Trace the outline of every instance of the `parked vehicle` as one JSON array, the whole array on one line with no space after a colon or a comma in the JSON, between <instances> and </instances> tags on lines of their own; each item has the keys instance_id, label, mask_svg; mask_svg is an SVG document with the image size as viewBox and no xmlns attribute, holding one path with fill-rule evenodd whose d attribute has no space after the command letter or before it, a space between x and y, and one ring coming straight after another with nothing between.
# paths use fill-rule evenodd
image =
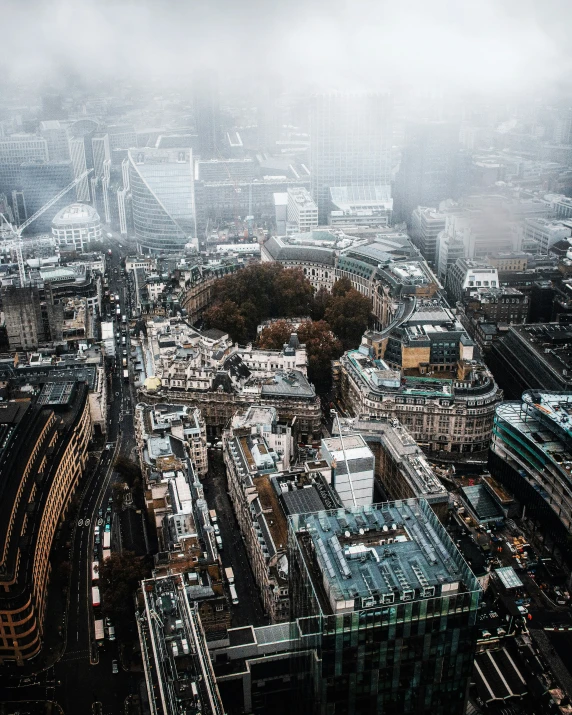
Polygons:
<instances>
[{"instance_id":1,"label":"parked vehicle","mask_svg":"<svg viewBox=\"0 0 572 715\"><path fill-rule=\"evenodd\" d=\"M115 658L113 661L112 659L112 672L113 674L117 674L119 671L118 666L118 662Z\"/></svg>"},{"instance_id":2,"label":"parked vehicle","mask_svg":"<svg viewBox=\"0 0 572 715\"><path fill-rule=\"evenodd\" d=\"M230 589L231 599L233 604L236 605L240 602L239 601L237 594L236 589L234 585L230 585Z\"/></svg>"},{"instance_id":3,"label":"parked vehicle","mask_svg":"<svg viewBox=\"0 0 572 715\"><path fill-rule=\"evenodd\" d=\"M233 570L231 567L227 567L223 570L225 571L225 575L229 584L234 584L234 575Z\"/></svg>"},{"instance_id":4,"label":"parked vehicle","mask_svg":"<svg viewBox=\"0 0 572 715\"><path fill-rule=\"evenodd\" d=\"M96 619L94 623L95 631L95 639L99 645L104 642L104 623L102 619Z\"/></svg>"}]
</instances>

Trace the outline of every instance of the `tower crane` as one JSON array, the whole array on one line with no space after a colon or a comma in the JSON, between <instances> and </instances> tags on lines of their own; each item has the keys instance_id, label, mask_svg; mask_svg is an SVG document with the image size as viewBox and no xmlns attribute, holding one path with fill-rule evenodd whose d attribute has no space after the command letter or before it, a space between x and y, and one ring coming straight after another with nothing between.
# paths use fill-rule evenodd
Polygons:
<instances>
[{"instance_id":1,"label":"tower crane","mask_svg":"<svg viewBox=\"0 0 572 715\"><path fill-rule=\"evenodd\" d=\"M0 213L0 218L2 221L0 224L0 237L5 232L1 230L3 223L13 237L11 241L2 243L5 247L15 248L16 252L20 282L22 288L25 283L25 271L22 250L22 234L25 229L40 216L80 182L93 172L93 168L91 168L81 174L45 204L29 218L16 228L8 221L4 215Z\"/></svg>"}]
</instances>

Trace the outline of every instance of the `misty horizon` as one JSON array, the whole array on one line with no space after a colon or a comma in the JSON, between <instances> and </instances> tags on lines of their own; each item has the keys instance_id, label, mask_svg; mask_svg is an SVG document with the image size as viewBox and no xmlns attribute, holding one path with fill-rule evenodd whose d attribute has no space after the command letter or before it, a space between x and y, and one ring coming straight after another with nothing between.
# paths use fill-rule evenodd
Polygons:
<instances>
[{"instance_id":1,"label":"misty horizon","mask_svg":"<svg viewBox=\"0 0 572 715\"><path fill-rule=\"evenodd\" d=\"M100 83L119 81L184 89L191 80L207 72L217 72L222 88L233 88L239 80L246 92L272 81L287 90L391 90L401 94L524 97L541 94L557 101L569 92L572 57L565 33L572 19L572 7L561 0L535 1L487 0L459 5L450 1L392 3L369 0L294 2L284 4L253 2L234 3L220 0L206 4L177 2L108 2L57 0L51 4L5 0L0 3L6 23L0 57L0 74L8 84L24 87L48 85L62 91L72 85L93 89Z\"/></svg>"}]
</instances>

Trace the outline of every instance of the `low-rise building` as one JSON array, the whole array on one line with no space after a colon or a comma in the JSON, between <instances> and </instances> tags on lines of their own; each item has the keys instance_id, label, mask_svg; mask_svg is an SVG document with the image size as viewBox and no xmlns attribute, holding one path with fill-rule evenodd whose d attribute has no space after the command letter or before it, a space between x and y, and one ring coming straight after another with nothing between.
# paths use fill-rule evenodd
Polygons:
<instances>
[{"instance_id":1,"label":"low-rise building","mask_svg":"<svg viewBox=\"0 0 572 715\"><path fill-rule=\"evenodd\" d=\"M458 258L447 274L446 286L449 296L454 303L461 301L467 291L476 288L495 288L499 287L499 278L497 269L490 266L486 261L462 258Z\"/></svg>"},{"instance_id":2,"label":"low-rise building","mask_svg":"<svg viewBox=\"0 0 572 715\"><path fill-rule=\"evenodd\" d=\"M462 299L463 303L462 309L464 313L471 322L478 322L482 321L495 324L509 324L526 322L529 312L529 296L514 288L507 287L499 288L481 288L469 288Z\"/></svg>"},{"instance_id":3,"label":"low-rise building","mask_svg":"<svg viewBox=\"0 0 572 715\"><path fill-rule=\"evenodd\" d=\"M340 503L331 494L322 471L330 472L327 463L314 470L312 463L306 468L290 469L293 447L292 434L289 425L278 422L278 411L274 408L254 405L233 417L230 429L223 433L223 454L227 470L229 494L246 547L256 582L261 592L264 608L273 623L286 621L289 617L287 515L309 508L322 509L326 505L332 507Z\"/></svg>"},{"instance_id":4,"label":"low-rise building","mask_svg":"<svg viewBox=\"0 0 572 715\"><path fill-rule=\"evenodd\" d=\"M408 321L386 333L367 332L363 344L358 350L348 351L340 359L339 394L345 406L353 416L396 418L407 428L422 448L430 452L469 453L486 451L490 437L495 407L503 396L486 365L474 359L472 341L450 311L430 303L413 312Z\"/></svg>"},{"instance_id":5,"label":"low-rise building","mask_svg":"<svg viewBox=\"0 0 572 715\"><path fill-rule=\"evenodd\" d=\"M514 325L509 327L505 335L493 342L488 360L504 386L509 398L518 399L526 389L565 391L572 391L572 350L569 346L572 342L572 329L569 324L551 323L535 323L526 325Z\"/></svg>"},{"instance_id":6,"label":"low-rise building","mask_svg":"<svg viewBox=\"0 0 572 715\"><path fill-rule=\"evenodd\" d=\"M391 195L391 186L355 185L356 186L330 187L330 201L332 208L329 213L329 226L341 226L350 228L356 226L379 227L385 227L392 223L393 207L393 199Z\"/></svg>"},{"instance_id":7,"label":"low-rise building","mask_svg":"<svg viewBox=\"0 0 572 715\"><path fill-rule=\"evenodd\" d=\"M361 506L367 505L373 502L375 459L363 436L358 433L339 435L321 440L321 454L330 469L330 485L339 497L344 507Z\"/></svg>"},{"instance_id":8,"label":"low-rise building","mask_svg":"<svg viewBox=\"0 0 572 715\"><path fill-rule=\"evenodd\" d=\"M292 438L290 427L279 424L275 408L250 407L247 412L234 418L230 430L223 434L224 459L227 470L229 494L247 550L254 576L261 593L264 607L273 622L286 621L289 615L287 541L287 525L285 516L278 502L278 496L269 478L288 469ZM282 455L273 448L277 442L282 446Z\"/></svg>"},{"instance_id":9,"label":"low-rise building","mask_svg":"<svg viewBox=\"0 0 572 715\"><path fill-rule=\"evenodd\" d=\"M306 350L294 333L281 351L259 350L249 345L243 347L233 344L228 335L218 330L196 331L181 321L156 319L148 322L145 349L147 369L153 368L152 376L161 382L150 391L144 386L141 393L147 401L183 402L200 408L209 432L218 435L239 407L255 402L277 407L281 420L295 421L297 433L304 437L320 433L321 406L318 396L306 377L307 363Z\"/></svg>"},{"instance_id":10,"label":"low-rise building","mask_svg":"<svg viewBox=\"0 0 572 715\"><path fill-rule=\"evenodd\" d=\"M232 260L212 266L196 265L179 269L179 282L181 290L179 298L181 307L186 313L187 320L191 323L195 323L211 305L214 295L214 285L217 280L239 269L242 265Z\"/></svg>"},{"instance_id":11,"label":"low-rise building","mask_svg":"<svg viewBox=\"0 0 572 715\"><path fill-rule=\"evenodd\" d=\"M279 237L271 237L262 245L261 256L261 262L278 262L286 268L302 270L305 276L310 282L316 291L323 289L331 292L335 279L335 253L337 245L345 240L336 234L327 230L317 229L308 233Z\"/></svg>"},{"instance_id":12,"label":"low-rise building","mask_svg":"<svg viewBox=\"0 0 572 715\"><path fill-rule=\"evenodd\" d=\"M440 212L435 208L419 206L412 212L410 234L413 242L421 252L425 259L432 264L436 264L437 252L437 240L439 233L445 230L446 220L446 215Z\"/></svg>"},{"instance_id":13,"label":"low-rise building","mask_svg":"<svg viewBox=\"0 0 572 715\"><path fill-rule=\"evenodd\" d=\"M179 404L172 404L158 403L153 405L138 404L135 411L136 432L141 442L156 436L164 438L169 434L182 442L196 472L201 478L205 476L208 468L207 455L206 429L204 419L198 409Z\"/></svg>"},{"instance_id":14,"label":"low-rise building","mask_svg":"<svg viewBox=\"0 0 572 715\"><path fill-rule=\"evenodd\" d=\"M375 463L375 476L389 500L415 498L424 498L443 522L448 514L449 493L429 463L425 455L406 427L395 418L340 418L340 424L343 434L354 433L361 435L374 455ZM337 426L334 422L334 433L337 433Z\"/></svg>"},{"instance_id":15,"label":"low-rise building","mask_svg":"<svg viewBox=\"0 0 572 715\"><path fill-rule=\"evenodd\" d=\"M298 233L304 233L318 227L318 208L307 189L303 187L289 187L287 193L288 197L287 214L287 219L288 223L293 225Z\"/></svg>"},{"instance_id":16,"label":"low-rise building","mask_svg":"<svg viewBox=\"0 0 572 715\"><path fill-rule=\"evenodd\" d=\"M529 259L531 258L530 254L522 252L516 252L496 253L492 253L487 256L486 261L489 265L497 269L499 273L510 271L522 271L527 269Z\"/></svg>"},{"instance_id":17,"label":"low-rise building","mask_svg":"<svg viewBox=\"0 0 572 715\"><path fill-rule=\"evenodd\" d=\"M149 705L154 713L175 713L182 707L186 710L204 713L208 715L222 715L225 711L221 701L208 650L206 637L195 601L193 590L194 584L189 582L184 574L148 579L142 582L138 597L137 624Z\"/></svg>"}]
</instances>

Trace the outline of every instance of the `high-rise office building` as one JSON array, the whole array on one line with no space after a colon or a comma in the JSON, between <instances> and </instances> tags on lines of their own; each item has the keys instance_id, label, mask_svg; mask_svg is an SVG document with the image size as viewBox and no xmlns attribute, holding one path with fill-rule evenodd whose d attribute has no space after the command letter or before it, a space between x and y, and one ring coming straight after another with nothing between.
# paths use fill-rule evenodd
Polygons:
<instances>
[{"instance_id":1,"label":"high-rise office building","mask_svg":"<svg viewBox=\"0 0 572 715\"><path fill-rule=\"evenodd\" d=\"M111 160L111 154L109 134L102 132L98 132L93 135L91 140L93 157L94 178L99 178L104 176L104 162L109 160Z\"/></svg>"},{"instance_id":2,"label":"high-rise office building","mask_svg":"<svg viewBox=\"0 0 572 715\"><path fill-rule=\"evenodd\" d=\"M134 148L138 146L137 141L137 133L134 126L130 125L112 125L107 127L107 132L109 136L110 149L112 153L115 150L126 150Z\"/></svg>"},{"instance_id":3,"label":"high-rise office building","mask_svg":"<svg viewBox=\"0 0 572 715\"><path fill-rule=\"evenodd\" d=\"M437 257L437 241L439 233L445 230L446 224L446 215L433 208L418 205L412 212L411 217L410 233L412 240L427 261L434 265Z\"/></svg>"},{"instance_id":4,"label":"high-rise office building","mask_svg":"<svg viewBox=\"0 0 572 715\"><path fill-rule=\"evenodd\" d=\"M19 216L21 220L28 218L41 208L64 188L72 182L74 178L72 162L47 162L30 162L20 165L21 186L25 207L25 216ZM32 223L25 232L31 234L50 233L52 219L58 212L70 203L70 198L73 198L73 188L69 191Z\"/></svg>"},{"instance_id":5,"label":"high-rise office building","mask_svg":"<svg viewBox=\"0 0 572 715\"><path fill-rule=\"evenodd\" d=\"M41 120L60 120L66 118L66 113L63 107L62 95L54 92L43 94L42 99L42 107Z\"/></svg>"},{"instance_id":6,"label":"high-rise office building","mask_svg":"<svg viewBox=\"0 0 572 715\"><path fill-rule=\"evenodd\" d=\"M397 220L410 222L412 212L419 206L438 206L441 201L456 197L457 192L455 180L457 166L459 129L456 125L445 122L418 122L407 125L400 169L395 182L395 212Z\"/></svg>"},{"instance_id":7,"label":"high-rise office building","mask_svg":"<svg viewBox=\"0 0 572 715\"><path fill-rule=\"evenodd\" d=\"M49 120L40 122L40 131L41 135L47 142L48 148L49 160L54 161L66 161L70 160L70 148L69 144L70 136L68 125L57 120Z\"/></svg>"},{"instance_id":8,"label":"high-rise office building","mask_svg":"<svg viewBox=\"0 0 572 715\"><path fill-rule=\"evenodd\" d=\"M44 161L49 161L48 144L45 138L30 134L22 133L0 138L0 193L4 193L10 198L13 191L20 189L20 166L23 162Z\"/></svg>"},{"instance_id":9,"label":"high-rise office building","mask_svg":"<svg viewBox=\"0 0 572 715\"><path fill-rule=\"evenodd\" d=\"M341 93L317 94L312 101L310 117L311 149L311 193L318 207L320 224L326 223L330 206L329 191L330 187L359 186L387 186L391 184L391 149L392 141L390 99L388 95L380 93L343 94Z\"/></svg>"},{"instance_id":10,"label":"high-rise office building","mask_svg":"<svg viewBox=\"0 0 572 715\"><path fill-rule=\"evenodd\" d=\"M220 146L222 129L217 77L211 73L195 82L194 93L194 104L195 122L199 145L199 154L202 159L216 157Z\"/></svg>"},{"instance_id":11,"label":"high-rise office building","mask_svg":"<svg viewBox=\"0 0 572 715\"><path fill-rule=\"evenodd\" d=\"M78 178L86 172L88 167L86 157L85 142L83 137L72 137L69 142L70 148L70 156L73 168L74 178ZM77 201L90 202L90 193L88 177L86 176L78 182L75 189Z\"/></svg>"},{"instance_id":12,"label":"high-rise office building","mask_svg":"<svg viewBox=\"0 0 572 715\"><path fill-rule=\"evenodd\" d=\"M466 693L472 668L476 639L476 623L481 587L425 499L407 500L289 517L289 566L291 597L291 635L299 654L307 649L314 650L314 657L309 660L313 678L303 681L297 699L298 712L380 714L428 713L454 715L464 713Z\"/></svg>"},{"instance_id":13,"label":"high-rise office building","mask_svg":"<svg viewBox=\"0 0 572 715\"><path fill-rule=\"evenodd\" d=\"M40 344L55 341L61 338L61 326L63 319L63 304L54 302L51 292L44 294L36 287L24 287L16 288L12 286L7 286L2 293L2 306L4 314L7 337L10 350L36 350Z\"/></svg>"},{"instance_id":14,"label":"high-rise office building","mask_svg":"<svg viewBox=\"0 0 572 715\"><path fill-rule=\"evenodd\" d=\"M181 250L188 242L196 242L196 228L192 150L137 149L129 152L129 183L131 187L133 218L136 239L140 247L146 251L157 252Z\"/></svg>"}]
</instances>

